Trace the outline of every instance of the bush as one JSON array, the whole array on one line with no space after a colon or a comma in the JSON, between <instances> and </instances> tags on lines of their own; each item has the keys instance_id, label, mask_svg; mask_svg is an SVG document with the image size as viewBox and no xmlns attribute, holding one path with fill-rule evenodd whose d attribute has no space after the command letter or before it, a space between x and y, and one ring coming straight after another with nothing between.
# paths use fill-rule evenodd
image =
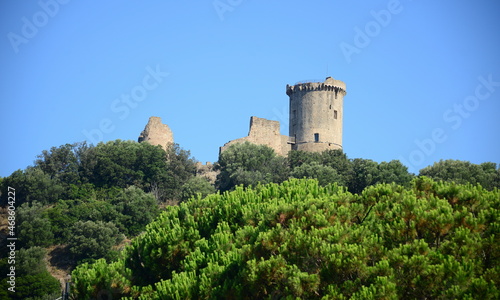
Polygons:
<instances>
[{"instance_id":1,"label":"bush","mask_svg":"<svg viewBox=\"0 0 500 300\"><path fill-rule=\"evenodd\" d=\"M159 211L155 198L151 193L146 193L140 189L134 186L128 188L121 191L111 202L112 207L117 213L115 222L128 237L134 236L140 233L145 227L148 224L158 215Z\"/></svg>"},{"instance_id":2,"label":"bush","mask_svg":"<svg viewBox=\"0 0 500 300\"><path fill-rule=\"evenodd\" d=\"M213 185L204 177L194 176L187 181L182 187L182 192L181 201L185 201L199 194L203 198L210 194L215 193L215 189Z\"/></svg>"},{"instance_id":3,"label":"bush","mask_svg":"<svg viewBox=\"0 0 500 300\"><path fill-rule=\"evenodd\" d=\"M43 299L47 295L55 295L60 296L61 293L59 281L55 278L47 271L45 263L45 257L46 253L44 249L39 247L34 247L27 249L21 249L16 253L15 266L16 279L15 286L15 293L9 292L8 287L12 287L7 282L9 279L5 275L0 282L0 299ZM0 270L2 274L8 274L10 265L6 259L0 260Z\"/></svg>"},{"instance_id":4,"label":"bush","mask_svg":"<svg viewBox=\"0 0 500 300\"><path fill-rule=\"evenodd\" d=\"M97 259L106 257L112 247L121 241L124 237L119 232L116 226L112 222L105 223L101 221L85 221L87 222L79 221L73 225L71 235L68 241L68 248L71 254L78 260L89 259Z\"/></svg>"},{"instance_id":5,"label":"bush","mask_svg":"<svg viewBox=\"0 0 500 300\"><path fill-rule=\"evenodd\" d=\"M57 180L53 179L47 174L40 169L35 167L29 167L24 170L18 170L12 173L10 176L3 178L2 183L2 191L6 191L8 186L15 188L16 194L16 205L20 205L26 202L30 203L33 201L37 201L46 204L55 203L63 193L64 189ZM0 196L1 202L4 206L7 202L8 194L3 192Z\"/></svg>"},{"instance_id":6,"label":"bush","mask_svg":"<svg viewBox=\"0 0 500 300\"><path fill-rule=\"evenodd\" d=\"M25 203L18 208L17 213L17 227L19 242L20 246L27 248L37 246L45 247L54 243L54 237L50 220L45 215L45 209L39 201L35 201L30 205L29 203Z\"/></svg>"},{"instance_id":7,"label":"bush","mask_svg":"<svg viewBox=\"0 0 500 300\"><path fill-rule=\"evenodd\" d=\"M46 255L46 250L40 247L32 247L27 249L22 248L17 252L16 269L19 275L31 275L47 271L44 259Z\"/></svg>"}]
</instances>

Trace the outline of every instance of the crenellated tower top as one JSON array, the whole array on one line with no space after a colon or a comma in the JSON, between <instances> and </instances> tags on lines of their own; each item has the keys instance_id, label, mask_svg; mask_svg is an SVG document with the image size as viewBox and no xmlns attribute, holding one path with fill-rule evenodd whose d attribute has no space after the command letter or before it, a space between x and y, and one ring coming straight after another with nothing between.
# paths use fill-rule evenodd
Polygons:
<instances>
[{"instance_id":1,"label":"crenellated tower top","mask_svg":"<svg viewBox=\"0 0 500 300\"><path fill-rule=\"evenodd\" d=\"M331 77L327 77L324 82L302 82L291 86L289 85L286 86L286 94L289 96L294 93L300 91L335 91L335 93L341 92L345 97L346 93L346 86L344 82L335 79Z\"/></svg>"}]
</instances>

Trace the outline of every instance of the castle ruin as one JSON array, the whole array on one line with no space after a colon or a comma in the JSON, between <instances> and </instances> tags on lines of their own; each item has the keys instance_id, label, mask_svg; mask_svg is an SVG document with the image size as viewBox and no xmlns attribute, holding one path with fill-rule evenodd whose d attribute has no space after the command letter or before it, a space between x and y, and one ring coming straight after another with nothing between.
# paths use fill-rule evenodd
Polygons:
<instances>
[{"instance_id":1,"label":"castle ruin","mask_svg":"<svg viewBox=\"0 0 500 300\"><path fill-rule=\"evenodd\" d=\"M269 146L279 155L286 156L290 150L299 150L311 152L321 152L327 150L342 149L343 98L346 94L346 87L344 82L327 77L324 82L308 81L286 86L286 93L289 97L289 135L280 135L280 122L251 116L250 121L250 128L247 136L229 142L220 147L220 154L232 145L245 142ZM173 141L173 134L169 127L161 122L160 117L151 117L144 130L139 137L139 142L146 141L154 145L161 145L165 150Z\"/></svg>"},{"instance_id":2,"label":"castle ruin","mask_svg":"<svg viewBox=\"0 0 500 300\"><path fill-rule=\"evenodd\" d=\"M346 94L345 82L328 77L324 82L301 82L291 86L287 84L286 93L290 97L289 112L289 136L280 135L280 125L278 121L273 121L255 117L251 117L249 135L245 137L230 141L220 148L220 152L226 150L230 145L247 141L256 144L269 146L274 149L277 154L284 156L291 150L299 150L311 152L320 152L331 149L342 149L343 98Z\"/></svg>"},{"instance_id":3,"label":"castle ruin","mask_svg":"<svg viewBox=\"0 0 500 300\"><path fill-rule=\"evenodd\" d=\"M224 151L230 146L237 143L242 143L247 141L254 144L270 146L278 155L286 156L289 150L290 152L289 137L287 136L280 134L280 125L279 121L274 121L256 117L252 116L250 119L250 127L248 136L234 140L230 141L220 148L220 154Z\"/></svg>"}]
</instances>

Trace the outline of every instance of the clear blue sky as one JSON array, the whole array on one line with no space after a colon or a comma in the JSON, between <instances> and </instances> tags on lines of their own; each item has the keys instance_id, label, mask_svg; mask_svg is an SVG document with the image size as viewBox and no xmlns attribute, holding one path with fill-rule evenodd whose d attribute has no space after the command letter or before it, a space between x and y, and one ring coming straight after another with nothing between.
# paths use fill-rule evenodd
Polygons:
<instances>
[{"instance_id":1,"label":"clear blue sky","mask_svg":"<svg viewBox=\"0 0 500 300\"><path fill-rule=\"evenodd\" d=\"M247 135L250 115L281 121L283 134L287 134L288 104L284 86L308 79L323 79L328 75L345 82L347 86L344 109L344 150L350 158L368 158L379 162L400 159L414 172L441 159L459 159L478 163L489 161L500 163L500 34L500 2L491 0L395 1L258 1L254 0L158 1L42 1L0 1L1 124L0 177L31 165L40 151L59 145L98 138L97 129L102 133L102 140L136 140L151 116L158 116L173 129L175 141L200 161L217 161L219 145ZM84 132L95 135L89 139Z\"/></svg>"}]
</instances>

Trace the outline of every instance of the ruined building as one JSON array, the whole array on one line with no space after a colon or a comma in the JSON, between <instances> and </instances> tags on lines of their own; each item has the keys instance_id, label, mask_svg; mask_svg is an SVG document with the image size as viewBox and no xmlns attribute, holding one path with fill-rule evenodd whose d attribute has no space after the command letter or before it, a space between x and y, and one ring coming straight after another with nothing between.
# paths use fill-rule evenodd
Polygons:
<instances>
[{"instance_id":1,"label":"ruined building","mask_svg":"<svg viewBox=\"0 0 500 300\"><path fill-rule=\"evenodd\" d=\"M280 135L280 125L279 121L274 121L256 117L252 116L250 119L250 128L248 136L234 140L230 141L220 148L220 152L224 151L230 146L237 143L242 143L247 141L254 144L265 145L270 147L274 149L277 154L284 156L290 151L289 137L284 135Z\"/></svg>"},{"instance_id":2,"label":"ruined building","mask_svg":"<svg viewBox=\"0 0 500 300\"><path fill-rule=\"evenodd\" d=\"M280 135L280 125L278 121L273 121L255 117L251 117L249 135L245 137L230 141L220 148L220 153L233 144L247 141L256 144L266 145L274 149L277 154L285 155L291 150L300 150L314 152L319 152L331 149L342 149L343 98L346 94L346 88L344 82L329 77L323 82L301 82L291 86L287 84L286 93L290 97L289 112L289 136Z\"/></svg>"},{"instance_id":3,"label":"ruined building","mask_svg":"<svg viewBox=\"0 0 500 300\"><path fill-rule=\"evenodd\" d=\"M171 130L168 125L162 123L160 117L151 116L145 128L141 133L138 139L138 142L147 142L153 145L160 145L163 149L167 149L169 145L174 143L173 134Z\"/></svg>"},{"instance_id":4,"label":"ruined building","mask_svg":"<svg viewBox=\"0 0 500 300\"><path fill-rule=\"evenodd\" d=\"M289 135L281 135L279 122L251 116L248 136L230 141L220 148L221 153L231 145L247 141L256 144L269 146L278 154L284 156L291 150L300 150L314 152L319 152L331 149L342 149L343 98L346 94L346 88L344 82L329 77L323 82L300 82L291 86L287 84L286 93L290 98L289 123ZM154 145L160 145L165 148L173 141L173 134L169 127L161 122L160 117L151 117L146 127L139 137L139 142L146 141Z\"/></svg>"}]
</instances>

